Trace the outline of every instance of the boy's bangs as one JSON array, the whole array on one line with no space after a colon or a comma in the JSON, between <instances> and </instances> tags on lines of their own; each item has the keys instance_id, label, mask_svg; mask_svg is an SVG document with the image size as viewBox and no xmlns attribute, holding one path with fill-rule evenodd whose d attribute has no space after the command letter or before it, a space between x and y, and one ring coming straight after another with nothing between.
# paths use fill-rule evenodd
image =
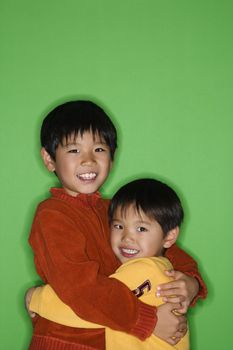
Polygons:
<instances>
[{"instance_id":1,"label":"boy's bangs","mask_svg":"<svg viewBox=\"0 0 233 350\"><path fill-rule=\"evenodd\" d=\"M120 214L124 219L127 215L127 211L128 211L130 207L133 208L134 211L137 216L141 217L142 212L143 213L147 216L149 217L152 215L148 215L138 203L134 200L130 201L127 201L116 207L115 210L115 212L117 208L120 208ZM113 214L114 216L114 213Z\"/></svg>"},{"instance_id":2,"label":"boy's bangs","mask_svg":"<svg viewBox=\"0 0 233 350\"><path fill-rule=\"evenodd\" d=\"M93 137L93 140L96 141L96 139L99 139L101 143L107 143L106 139L104 137L103 133L98 130L95 130L91 127L87 128L89 129L83 129L73 130L69 132L66 133L61 141L61 145L64 146L68 145L70 143L75 143L77 138L80 137L82 138L85 133L91 133Z\"/></svg>"}]
</instances>

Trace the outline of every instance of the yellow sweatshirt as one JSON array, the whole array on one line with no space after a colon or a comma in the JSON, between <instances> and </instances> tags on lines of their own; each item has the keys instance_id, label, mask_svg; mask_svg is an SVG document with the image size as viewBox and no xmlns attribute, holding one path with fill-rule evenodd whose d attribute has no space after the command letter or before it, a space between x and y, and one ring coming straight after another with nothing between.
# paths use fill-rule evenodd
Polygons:
<instances>
[{"instance_id":1,"label":"yellow sweatshirt","mask_svg":"<svg viewBox=\"0 0 233 350\"><path fill-rule=\"evenodd\" d=\"M163 304L162 298L156 297L156 289L158 284L165 283L172 280L164 274L164 271L172 268L169 260L163 257L154 257L152 258L142 258L130 260L119 267L116 273L109 277L115 278L121 281L126 285L144 302L151 305L156 306ZM81 319L72 311L72 309L61 301L50 286L46 285L37 289L34 293L30 305L30 310L36 312L41 316L57 323L72 327L85 328L102 328L104 327ZM106 328L106 349L109 350L158 350L170 350L174 349L181 350L189 350L189 336L188 332L179 343L173 346L153 335L147 338L144 342L135 337L125 333Z\"/></svg>"}]
</instances>

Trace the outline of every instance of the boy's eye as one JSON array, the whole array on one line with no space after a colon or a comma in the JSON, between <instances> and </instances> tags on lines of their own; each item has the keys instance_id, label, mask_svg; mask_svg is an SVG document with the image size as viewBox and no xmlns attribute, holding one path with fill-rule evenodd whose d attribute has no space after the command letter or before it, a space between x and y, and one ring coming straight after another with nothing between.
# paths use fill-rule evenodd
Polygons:
<instances>
[{"instance_id":1,"label":"boy's eye","mask_svg":"<svg viewBox=\"0 0 233 350\"><path fill-rule=\"evenodd\" d=\"M123 229L123 226L119 224L115 224L114 223L113 228L120 230Z\"/></svg>"},{"instance_id":2,"label":"boy's eye","mask_svg":"<svg viewBox=\"0 0 233 350\"><path fill-rule=\"evenodd\" d=\"M137 231L140 232L145 232L148 230L144 227L137 227Z\"/></svg>"},{"instance_id":3,"label":"boy's eye","mask_svg":"<svg viewBox=\"0 0 233 350\"><path fill-rule=\"evenodd\" d=\"M104 152L106 150L104 148L100 147L99 147L95 149L95 152Z\"/></svg>"},{"instance_id":4,"label":"boy's eye","mask_svg":"<svg viewBox=\"0 0 233 350\"><path fill-rule=\"evenodd\" d=\"M80 150L78 149L71 149L67 152L70 153L80 153Z\"/></svg>"}]
</instances>

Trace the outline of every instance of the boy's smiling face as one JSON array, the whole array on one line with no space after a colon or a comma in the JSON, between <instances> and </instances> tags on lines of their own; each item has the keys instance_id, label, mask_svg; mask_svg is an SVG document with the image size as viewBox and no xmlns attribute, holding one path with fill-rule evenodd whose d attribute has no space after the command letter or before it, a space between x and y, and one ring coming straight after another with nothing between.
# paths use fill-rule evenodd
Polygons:
<instances>
[{"instance_id":1,"label":"boy's smiling face","mask_svg":"<svg viewBox=\"0 0 233 350\"><path fill-rule=\"evenodd\" d=\"M162 255L163 249L165 247L167 248L169 244L168 242L170 234L169 232L165 238L161 227L157 221L148 217L141 211L138 212L134 206L131 205L122 211L120 206L115 212L113 218L111 225L111 245L114 252L118 259L123 263L133 258L138 258L158 256Z\"/></svg>"},{"instance_id":2,"label":"boy's smiling face","mask_svg":"<svg viewBox=\"0 0 233 350\"><path fill-rule=\"evenodd\" d=\"M72 196L75 196L80 193L89 194L96 192L102 186L108 175L112 165L110 150L108 146L98 134L95 135L91 132L84 132L82 136L79 133L75 138L72 134L67 140L64 140L63 145L59 144L56 150L56 160L53 160L43 147L41 153L45 164L49 171L55 171L65 191Z\"/></svg>"}]
</instances>

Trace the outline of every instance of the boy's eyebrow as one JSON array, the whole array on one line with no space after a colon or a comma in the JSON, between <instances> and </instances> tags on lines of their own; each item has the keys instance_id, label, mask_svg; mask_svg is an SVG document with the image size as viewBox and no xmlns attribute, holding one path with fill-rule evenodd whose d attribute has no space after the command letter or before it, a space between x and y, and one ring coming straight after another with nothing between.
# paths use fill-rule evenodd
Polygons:
<instances>
[{"instance_id":1,"label":"boy's eyebrow","mask_svg":"<svg viewBox=\"0 0 233 350\"><path fill-rule=\"evenodd\" d=\"M142 220L138 220L137 219L136 224L144 224L151 225L151 222L146 221ZM112 222L117 221L118 222L123 220L120 218L114 218L110 221Z\"/></svg>"},{"instance_id":2,"label":"boy's eyebrow","mask_svg":"<svg viewBox=\"0 0 233 350\"><path fill-rule=\"evenodd\" d=\"M81 145L77 142L73 141L74 142L68 142L62 145L64 148L67 148L71 146L77 146Z\"/></svg>"},{"instance_id":3,"label":"boy's eyebrow","mask_svg":"<svg viewBox=\"0 0 233 350\"><path fill-rule=\"evenodd\" d=\"M94 142L94 145L98 144L97 145L99 144L107 146L109 145L107 143L103 141L98 141L100 142Z\"/></svg>"},{"instance_id":4,"label":"boy's eyebrow","mask_svg":"<svg viewBox=\"0 0 233 350\"><path fill-rule=\"evenodd\" d=\"M146 224L149 225L152 223L147 221L142 220L138 220L136 223L140 224L138 223L142 224Z\"/></svg>"},{"instance_id":5,"label":"boy's eyebrow","mask_svg":"<svg viewBox=\"0 0 233 350\"><path fill-rule=\"evenodd\" d=\"M75 140L71 140L73 141L68 140L66 143L66 146L71 145L82 145L80 144L82 143ZM107 145L107 144L108 143L103 140L97 140L93 139L94 143L94 144L98 144Z\"/></svg>"},{"instance_id":6,"label":"boy's eyebrow","mask_svg":"<svg viewBox=\"0 0 233 350\"><path fill-rule=\"evenodd\" d=\"M68 141L67 143L63 145L63 147L76 146L81 146L82 144L76 141ZM108 146L106 142L102 141L97 141L99 142L94 142L94 145L103 145Z\"/></svg>"}]
</instances>

